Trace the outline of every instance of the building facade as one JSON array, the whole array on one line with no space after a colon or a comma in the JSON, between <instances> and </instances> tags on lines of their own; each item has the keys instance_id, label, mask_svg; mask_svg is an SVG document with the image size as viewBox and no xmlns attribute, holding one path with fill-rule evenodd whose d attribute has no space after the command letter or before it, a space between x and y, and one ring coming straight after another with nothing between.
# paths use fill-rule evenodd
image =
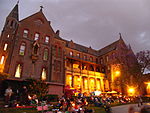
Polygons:
<instances>
[{"instance_id":1,"label":"building facade","mask_svg":"<svg viewBox=\"0 0 150 113\"><path fill-rule=\"evenodd\" d=\"M70 41L63 39L59 36L59 29L55 32L51 26L51 22L47 20L43 13L41 7L40 11L26 18L19 20L18 7L17 3L10 13L6 18L6 21L1 34L0 41L0 72L9 74L10 75L9 79L16 80L23 80L27 78L32 78L44 80L49 84L49 94L55 94L62 95L66 87L71 89L75 89L83 93L89 93L95 91L102 91L100 92L113 91L122 92L121 84L122 76L132 78L128 70L132 66L132 62L136 62L135 56L130 47L125 44L120 34L119 40L99 50L95 50L90 47L86 47L73 42L72 40Z\"/></svg>"}]
</instances>

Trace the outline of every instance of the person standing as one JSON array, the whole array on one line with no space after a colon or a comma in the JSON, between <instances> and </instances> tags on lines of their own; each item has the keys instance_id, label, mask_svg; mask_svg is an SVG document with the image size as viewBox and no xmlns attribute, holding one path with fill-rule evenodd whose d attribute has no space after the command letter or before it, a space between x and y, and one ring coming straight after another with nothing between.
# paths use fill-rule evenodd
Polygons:
<instances>
[{"instance_id":1,"label":"person standing","mask_svg":"<svg viewBox=\"0 0 150 113\"><path fill-rule=\"evenodd\" d=\"M4 93L5 97L5 106L3 107L9 107L11 97L13 92L10 86L5 90L5 95Z\"/></svg>"},{"instance_id":2,"label":"person standing","mask_svg":"<svg viewBox=\"0 0 150 113\"><path fill-rule=\"evenodd\" d=\"M28 91L26 86L23 86L22 90L21 88L21 102L23 105L27 105L28 103Z\"/></svg>"}]
</instances>

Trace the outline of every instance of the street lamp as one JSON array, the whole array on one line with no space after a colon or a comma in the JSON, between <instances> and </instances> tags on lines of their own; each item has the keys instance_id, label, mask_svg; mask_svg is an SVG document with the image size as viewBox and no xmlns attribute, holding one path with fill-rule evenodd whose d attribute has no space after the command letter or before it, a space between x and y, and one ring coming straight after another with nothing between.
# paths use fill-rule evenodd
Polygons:
<instances>
[{"instance_id":1,"label":"street lamp","mask_svg":"<svg viewBox=\"0 0 150 113\"><path fill-rule=\"evenodd\" d=\"M129 87L128 90L129 95L132 96L135 94L135 88L131 87Z\"/></svg>"}]
</instances>

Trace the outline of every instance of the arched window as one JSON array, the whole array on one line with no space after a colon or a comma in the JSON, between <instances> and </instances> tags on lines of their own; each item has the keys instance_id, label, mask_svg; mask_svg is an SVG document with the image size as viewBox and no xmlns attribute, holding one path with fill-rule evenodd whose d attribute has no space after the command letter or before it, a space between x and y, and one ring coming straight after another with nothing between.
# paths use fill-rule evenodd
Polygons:
<instances>
[{"instance_id":1,"label":"arched window","mask_svg":"<svg viewBox=\"0 0 150 113\"><path fill-rule=\"evenodd\" d=\"M23 33L23 37L26 38L28 37L28 33L29 31L28 30L24 30Z\"/></svg>"},{"instance_id":2,"label":"arched window","mask_svg":"<svg viewBox=\"0 0 150 113\"><path fill-rule=\"evenodd\" d=\"M44 68L43 67L42 72L41 79L44 80L46 80L46 75L47 77L46 73L46 69Z\"/></svg>"},{"instance_id":3,"label":"arched window","mask_svg":"<svg viewBox=\"0 0 150 113\"><path fill-rule=\"evenodd\" d=\"M49 43L49 37L47 35L45 38L45 43Z\"/></svg>"},{"instance_id":4,"label":"arched window","mask_svg":"<svg viewBox=\"0 0 150 113\"><path fill-rule=\"evenodd\" d=\"M40 36L40 34L39 33L35 33L35 35L34 40L38 40Z\"/></svg>"},{"instance_id":5,"label":"arched window","mask_svg":"<svg viewBox=\"0 0 150 113\"><path fill-rule=\"evenodd\" d=\"M10 26L13 27L13 22L12 20Z\"/></svg>"},{"instance_id":6,"label":"arched window","mask_svg":"<svg viewBox=\"0 0 150 113\"><path fill-rule=\"evenodd\" d=\"M62 51L62 50L59 46L58 53L58 57L61 57Z\"/></svg>"},{"instance_id":7,"label":"arched window","mask_svg":"<svg viewBox=\"0 0 150 113\"><path fill-rule=\"evenodd\" d=\"M6 51L8 47L8 44L6 43L5 42L3 50Z\"/></svg>"},{"instance_id":8,"label":"arched window","mask_svg":"<svg viewBox=\"0 0 150 113\"><path fill-rule=\"evenodd\" d=\"M90 71L94 71L94 69L93 65L90 65Z\"/></svg>"},{"instance_id":9,"label":"arched window","mask_svg":"<svg viewBox=\"0 0 150 113\"><path fill-rule=\"evenodd\" d=\"M0 64L3 64L4 62L5 57L3 55L1 58Z\"/></svg>"},{"instance_id":10,"label":"arched window","mask_svg":"<svg viewBox=\"0 0 150 113\"><path fill-rule=\"evenodd\" d=\"M48 60L48 49L44 49L44 53L43 60Z\"/></svg>"},{"instance_id":11,"label":"arched window","mask_svg":"<svg viewBox=\"0 0 150 113\"><path fill-rule=\"evenodd\" d=\"M19 54L19 55L23 55L22 56L26 53L25 52L26 45L23 41L20 47Z\"/></svg>"},{"instance_id":12,"label":"arched window","mask_svg":"<svg viewBox=\"0 0 150 113\"><path fill-rule=\"evenodd\" d=\"M21 64L18 64L16 69L15 76L16 78L20 78L21 76L22 68Z\"/></svg>"}]
</instances>

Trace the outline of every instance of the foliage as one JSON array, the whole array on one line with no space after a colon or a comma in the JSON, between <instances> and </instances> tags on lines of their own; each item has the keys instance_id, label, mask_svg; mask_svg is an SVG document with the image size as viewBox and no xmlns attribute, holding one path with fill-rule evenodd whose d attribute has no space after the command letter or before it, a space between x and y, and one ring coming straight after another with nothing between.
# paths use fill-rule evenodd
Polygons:
<instances>
[{"instance_id":1,"label":"foliage","mask_svg":"<svg viewBox=\"0 0 150 113\"><path fill-rule=\"evenodd\" d=\"M39 99L40 97L40 99L44 97L48 92L48 84L41 80L37 80L30 78L31 79L26 79L27 83L28 91L29 89L29 94L32 95L36 94Z\"/></svg>"},{"instance_id":2,"label":"foliage","mask_svg":"<svg viewBox=\"0 0 150 113\"><path fill-rule=\"evenodd\" d=\"M9 74L5 73L1 73L0 71L0 80L4 80L9 77Z\"/></svg>"},{"instance_id":3,"label":"foliage","mask_svg":"<svg viewBox=\"0 0 150 113\"><path fill-rule=\"evenodd\" d=\"M150 50L146 50L144 51L145 50L138 52L136 55L137 59L141 69L141 73L143 73L147 70L149 70L150 72Z\"/></svg>"}]
</instances>

